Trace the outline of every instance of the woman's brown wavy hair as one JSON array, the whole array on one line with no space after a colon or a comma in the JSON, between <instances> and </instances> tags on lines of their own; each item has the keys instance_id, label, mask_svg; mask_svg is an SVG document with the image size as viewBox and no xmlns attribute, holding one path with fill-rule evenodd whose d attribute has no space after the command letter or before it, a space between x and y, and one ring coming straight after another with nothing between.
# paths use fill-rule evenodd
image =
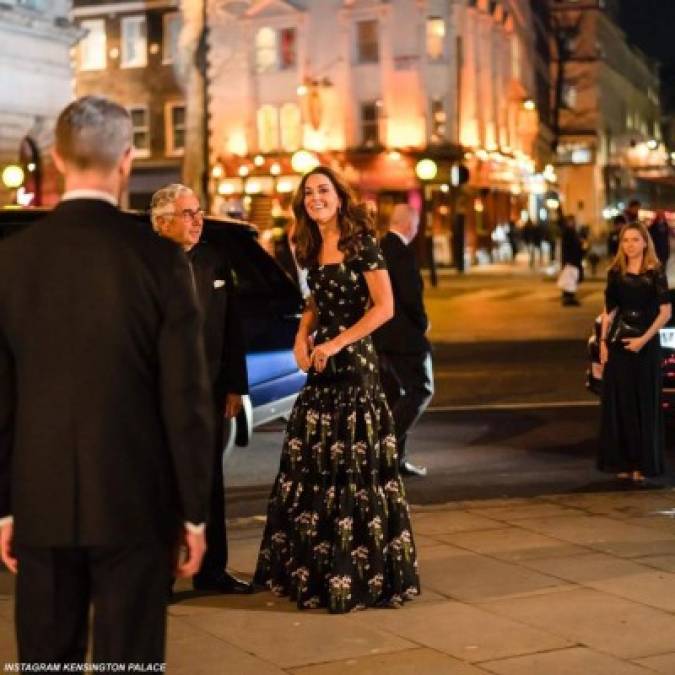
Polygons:
<instances>
[{"instance_id":1,"label":"woman's brown wavy hair","mask_svg":"<svg viewBox=\"0 0 675 675\"><path fill-rule=\"evenodd\" d=\"M656 253L652 239L646 227L642 223L637 222L624 225L621 230L619 237L619 247L616 255L611 265L611 269L618 271L621 275L626 275L628 264L626 256L623 251L622 246L623 238L626 232L630 230L634 230L638 232L646 245L643 253L642 264L639 274L642 274L648 270L658 269L661 265Z\"/></svg>"},{"instance_id":2,"label":"woman's brown wavy hair","mask_svg":"<svg viewBox=\"0 0 675 675\"><path fill-rule=\"evenodd\" d=\"M364 203L357 202L353 192L343 178L330 168L325 166L318 166L303 176L292 202L292 207L295 217L295 225L292 239L295 246L295 256L300 267L305 268L317 266L322 242L318 226L314 220L310 218L304 206L305 188L308 178L313 175L320 174L328 178L336 191L340 204L337 219L340 234L338 249L344 253L345 259L353 257L362 247L363 238L375 231L373 218Z\"/></svg>"}]
</instances>

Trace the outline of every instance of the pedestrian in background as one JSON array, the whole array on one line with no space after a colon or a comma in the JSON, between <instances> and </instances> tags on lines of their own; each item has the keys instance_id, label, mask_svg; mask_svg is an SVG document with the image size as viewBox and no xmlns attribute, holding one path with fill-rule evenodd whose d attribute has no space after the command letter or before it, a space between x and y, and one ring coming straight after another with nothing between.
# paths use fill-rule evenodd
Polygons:
<instances>
[{"instance_id":1,"label":"pedestrian in background","mask_svg":"<svg viewBox=\"0 0 675 675\"><path fill-rule=\"evenodd\" d=\"M414 253L410 246L417 233L419 225L419 213L407 204L398 204L393 209L388 233L383 237L380 243L390 276L394 300L394 317L374 333L374 343L379 357L382 382L395 422L401 474L424 476L427 472L425 467L418 466L409 461L407 454L407 442L408 434L428 405L434 392L431 346L426 336L429 324L423 301L423 283Z\"/></svg>"},{"instance_id":2,"label":"pedestrian in background","mask_svg":"<svg viewBox=\"0 0 675 675\"><path fill-rule=\"evenodd\" d=\"M624 215L627 224L633 224L639 222L641 203L638 199L633 199L629 201L628 206L624 210Z\"/></svg>"},{"instance_id":3,"label":"pedestrian in background","mask_svg":"<svg viewBox=\"0 0 675 675\"><path fill-rule=\"evenodd\" d=\"M625 225L620 234L620 249L608 273L601 329L600 362L604 365L600 441L598 468L606 472L617 473L619 477L642 481L647 476L656 476L664 473L664 426L661 405L661 353L658 331L671 319L671 305L666 278L656 255L652 241L645 227L640 222Z\"/></svg>"},{"instance_id":4,"label":"pedestrian in background","mask_svg":"<svg viewBox=\"0 0 675 675\"><path fill-rule=\"evenodd\" d=\"M581 239L577 231L576 220L573 215L566 215L563 220L561 251L561 277L558 281L562 291L561 301L563 306L576 306L580 304L576 296L577 287L583 280L583 247ZM575 276L575 283L561 283L565 274L569 277Z\"/></svg>"},{"instance_id":5,"label":"pedestrian in background","mask_svg":"<svg viewBox=\"0 0 675 675\"><path fill-rule=\"evenodd\" d=\"M620 234L623 227L627 222L626 217L622 214L618 214L613 218L611 227L607 241L607 251L610 261L613 261L617 254L619 249L619 244Z\"/></svg>"},{"instance_id":6,"label":"pedestrian in background","mask_svg":"<svg viewBox=\"0 0 675 675\"><path fill-rule=\"evenodd\" d=\"M59 205L43 219L0 244L0 552L6 565L18 574L16 586L16 622L19 660L24 663L75 664L82 670L87 649L90 602L93 606L93 664L118 664L156 671L164 661L167 588L172 571L180 576L195 574L202 560L210 478L212 435L211 407L200 317L189 264L179 247L154 235L116 207L132 167L132 121L126 109L103 98L87 96L68 105L56 121L54 163L64 176L65 192ZM179 535L187 548L187 560L175 566Z\"/></svg>"},{"instance_id":7,"label":"pedestrian in background","mask_svg":"<svg viewBox=\"0 0 675 675\"><path fill-rule=\"evenodd\" d=\"M648 229L651 238L654 244L656 254L664 270L665 270L669 257L670 251L670 229L664 210L658 210Z\"/></svg>"},{"instance_id":8,"label":"pedestrian in background","mask_svg":"<svg viewBox=\"0 0 675 675\"><path fill-rule=\"evenodd\" d=\"M203 229L203 212L198 199L192 190L180 184L172 184L156 192L152 197L151 216L153 226L159 234L179 244L186 253L193 270L198 298L203 313L205 346L214 404L213 415L215 433L212 457L213 479L209 512L206 529L207 550L198 573L192 578L195 590L205 590L223 593L252 593L252 586L227 572L228 551L226 527L223 464L224 420L235 419L242 408L242 396L248 393L244 339L231 268L222 251L200 240Z\"/></svg>"}]
</instances>

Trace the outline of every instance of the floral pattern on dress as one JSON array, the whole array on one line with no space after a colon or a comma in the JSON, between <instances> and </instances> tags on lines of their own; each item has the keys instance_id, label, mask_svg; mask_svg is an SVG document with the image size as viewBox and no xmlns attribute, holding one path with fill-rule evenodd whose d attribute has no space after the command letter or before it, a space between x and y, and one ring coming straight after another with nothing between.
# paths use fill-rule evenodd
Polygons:
<instances>
[{"instance_id":1,"label":"floral pattern on dress","mask_svg":"<svg viewBox=\"0 0 675 675\"><path fill-rule=\"evenodd\" d=\"M420 593L417 562L404 486L399 475L394 423L380 384L375 352L370 335L340 351L333 366L322 373L310 372L289 419L278 474L269 501L267 519L254 580L279 595L289 595L300 608L326 607L331 613L342 613L370 606L396 606ZM363 272L385 268L384 259L373 237L367 237L360 252L345 263L313 267L308 273L308 282L319 313L316 344L331 339L359 320L367 310L370 298Z\"/></svg>"}]
</instances>

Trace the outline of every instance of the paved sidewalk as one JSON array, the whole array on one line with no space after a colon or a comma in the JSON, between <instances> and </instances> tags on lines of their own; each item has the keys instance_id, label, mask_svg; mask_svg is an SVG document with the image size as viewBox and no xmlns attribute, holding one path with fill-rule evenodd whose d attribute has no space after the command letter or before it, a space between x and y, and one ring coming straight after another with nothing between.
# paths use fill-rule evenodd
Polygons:
<instances>
[{"instance_id":1,"label":"paved sidewalk","mask_svg":"<svg viewBox=\"0 0 675 675\"><path fill-rule=\"evenodd\" d=\"M394 675L477 675L484 673L507 675L633 675L655 673L675 674L675 493L671 491L628 491L618 493L565 495L543 498L462 502L414 510L414 526L421 567L423 596L399 610L372 610L334 617L322 611L299 611L286 599L277 599L267 592L245 597L194 595L186 582L170 610L168 672L177 675L282 675L381 674ZM254 520L234 525L231 534L232 567L245 573L253 569L262 524ZM15 660L12 632L12 583L8 574L0 574L0 662Z\"/></svg>"}]
</instances>

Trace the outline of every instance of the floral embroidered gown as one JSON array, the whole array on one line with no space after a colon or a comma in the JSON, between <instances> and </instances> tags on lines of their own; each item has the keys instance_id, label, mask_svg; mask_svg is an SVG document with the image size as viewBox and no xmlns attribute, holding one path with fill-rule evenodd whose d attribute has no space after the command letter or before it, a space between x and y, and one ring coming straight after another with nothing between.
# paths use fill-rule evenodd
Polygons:
<instances>
[{"instance_id":1,"label":"floral embroidered gown","mask_svg":"<svg viewBox=\"0 0 675 675\"><path fill-rule=\"evenodd\" d=\"M279 595L290 595L300 608L328 607L330 612L340 613L368 606L395 606L419 593L416 553L411 531L408 506L399 472L393 420L380 385L376 356L370 335L342 349L323 373L309 372L307 383L300 393L287 425L279 472L269 500L267 519L254 580ZM369 304L369 291L362 272L386 268L384 259L373 237L366 237L359 253L343 263L322 265L309 270L307 280L319 314L315 344L329 340L362 318Z\"/></svg>"}]
</instances>

